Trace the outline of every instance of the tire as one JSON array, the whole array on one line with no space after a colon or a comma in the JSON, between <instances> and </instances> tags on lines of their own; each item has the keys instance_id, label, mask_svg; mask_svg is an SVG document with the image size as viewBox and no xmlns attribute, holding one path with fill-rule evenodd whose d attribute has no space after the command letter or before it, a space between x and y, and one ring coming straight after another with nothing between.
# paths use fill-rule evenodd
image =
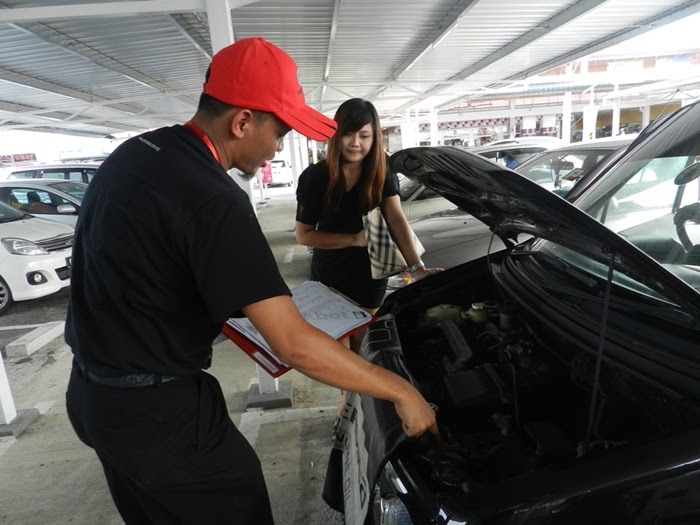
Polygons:
<instances>
[{"instance_id":1,"label":"tire","mask_svg":"<svg viewBox=\"0 0 700 525\"><path fill-rule=\"evenodd\" d=\"M11 291L5 280L0 276L0 316L6 313L12 305L14 301L13 300Z\"/></svg>"}]
</instances>

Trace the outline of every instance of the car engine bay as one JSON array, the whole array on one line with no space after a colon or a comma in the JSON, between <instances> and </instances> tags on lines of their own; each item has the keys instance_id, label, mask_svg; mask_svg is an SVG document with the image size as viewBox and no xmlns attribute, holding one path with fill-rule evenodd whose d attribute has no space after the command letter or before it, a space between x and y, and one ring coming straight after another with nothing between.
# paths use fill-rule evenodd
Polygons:
<instances>
[{"instance_id":1,"label":"car engine bay","mask_svg":"<svg viewBox=\"0 0 700 525\"><path fill-rule=\"evenodd\" d=\"M538 304L524 307L496 285L490 271L459 277L459 272L451 276L441 275L442 284L413 294L409 287L383 307L379 314L393 314L383 326L392 330L400 345L403 363L424 396L435 408L441 435L439 440L408 448L415 464L420 466L424 477L438 484L437 490L451 489L470 494L484 487L543 468L559 469L592 456L613 453L631 443L651 440L685 428L697 427L700 417L696 404L680 402L676 393L607 358L601 359L597 375L596 346L578 339L574 331L536 314Z\"/></svg>"}]
</instances>

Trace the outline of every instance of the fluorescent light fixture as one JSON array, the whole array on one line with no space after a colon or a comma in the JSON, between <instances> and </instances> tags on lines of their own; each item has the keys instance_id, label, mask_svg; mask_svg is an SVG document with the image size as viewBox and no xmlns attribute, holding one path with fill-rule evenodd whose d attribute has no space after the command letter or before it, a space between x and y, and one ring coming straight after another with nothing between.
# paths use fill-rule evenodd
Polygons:
<instances>
[{"instance_id":1,"label":"fluorescent light fixture","mask_svg":"<svg viewBox=\"0 0 700 525\"><path fill-rule=\"evenodd\" d=\"M459 21L457 20L446 29L436 40L432 45L433 48L435 48L442 43L442 41L454 31L459 25Z\"/></svg>"}]
</instances>

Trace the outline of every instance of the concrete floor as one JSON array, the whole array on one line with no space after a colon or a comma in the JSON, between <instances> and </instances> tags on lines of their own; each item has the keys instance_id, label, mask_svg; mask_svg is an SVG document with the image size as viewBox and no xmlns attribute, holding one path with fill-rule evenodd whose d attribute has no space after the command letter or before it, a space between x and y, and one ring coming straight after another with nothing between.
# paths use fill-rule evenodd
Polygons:
<instances>
[{"instance_id":1,"label":"concrete floor","mask_svg":"<svg viewBox=\"0 0 700 525\"><path fill-rule=\"evenodd\" d=\"M61 336L27 357L4 359L15 406L18 410L37 409L41 414L19 437L0 437L0 525L42 525L46 524L109 525L123 523L112 502L98 461L93 451L78 441L65 414L65 390L72 356ZM246 405L251 383L258 380L255 363L227 339L215 346L211 372L221 381L231 417L258 452L262 462L277 525L341 524L342 516L327 508L320 496L331 445L329 434L340 395L337 390L315 382L293 371L282 377L293 382L292 408L268 410L247 410ZM291 288L306 280L310 259L307 249L297 244L293 235L295 201L293 188L272 188L259 208L259 218L286 281Z\"/></svg>"}]
</instances>

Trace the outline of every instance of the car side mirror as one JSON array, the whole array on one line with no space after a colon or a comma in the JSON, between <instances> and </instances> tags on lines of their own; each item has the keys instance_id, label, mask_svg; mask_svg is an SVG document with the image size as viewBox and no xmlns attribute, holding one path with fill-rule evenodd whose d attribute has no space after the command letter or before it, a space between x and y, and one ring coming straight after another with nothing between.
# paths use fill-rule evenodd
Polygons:
<instances>
[{"instance_id":1,"label":"car side mirror","mask_svg":"<svg viewBox=\"0 0 700 525\"><path fill-rule=\"evenodd\" d=\"M77 213L77 209L71 204L62 204L56 207L58 214L73 214Z\"/></svg>"}]
</instances>

